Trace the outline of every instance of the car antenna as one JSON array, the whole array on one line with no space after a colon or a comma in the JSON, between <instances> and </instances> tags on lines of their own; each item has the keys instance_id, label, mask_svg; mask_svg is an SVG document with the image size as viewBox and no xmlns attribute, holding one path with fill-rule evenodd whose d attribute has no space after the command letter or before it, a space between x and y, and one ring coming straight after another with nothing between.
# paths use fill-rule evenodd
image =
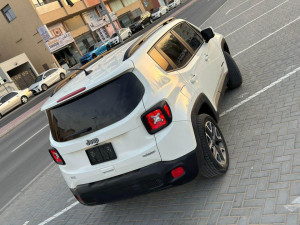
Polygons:
<instances>
[{"instance_id":1,"label":"car antenna","mask_svg":"<svg viewBox=\"0 0 300 225\"><path fill-rule=\"evenodd\" d=\"M67 69L70 71L74 71L79 70L80 71L84 71L86 76L88 76L91 72L92 74L93 70L90 70L88 71L84 69L79 68L76 68L72 69Z\"/></svg>"}]
</instances>

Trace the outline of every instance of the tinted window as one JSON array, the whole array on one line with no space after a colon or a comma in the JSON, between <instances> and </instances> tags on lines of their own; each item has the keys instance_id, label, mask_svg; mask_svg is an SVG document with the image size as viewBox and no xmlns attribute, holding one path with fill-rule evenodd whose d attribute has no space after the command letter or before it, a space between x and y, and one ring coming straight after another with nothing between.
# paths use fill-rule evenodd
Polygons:
<instances>
[{"instance_id":1,"label":"tinted window","mask_svg":"<svg viewBox=\"0 0 300 225\"><path fill-rule=\"evenodd\" d=\"M46 78L47 77L56 71L58 69L52 69L50 70L46 72L45 71L44 77Z\"/></svg>"},{"instance_id":2,"label":"tinted window","mask_svg":"<svg viewBox=\"0 0 300 225\"><path fill-rule=\"evenodd\" d=\"M174 28L174 30L180 37L186 41L193 50L197 50L203 43L203 42L200 36L186 23L182 23L178 25Z\"/></svg>"},{"instance_id":3,"label":"tinted window","mask_svg":"<svg viewBox=\"0 0 300 225\"><path fill-rule=\"evenodd\" d=\"M126 73L112 81L77 98L55 108L48 110L48 116L52 135L55 141L61 142L71 140L101 129L110 125L122 119L128 115L134 110L141 100L144 94L144 87L134 74L130 73Z\"/></svg>"},{"instance_id":4,"label":"tinted window","mask_svg":"<svg viewBox=\"0 0 300 225\"><path fill-rule=\"evenodd\" d=\"M158 9L154 9L153 12L154 13L158 12L160 9L161 8L156 8Z\"/></svg>"},{"instance_id":5,"label":"tinted window","mask_svg":"<svg viewBox=\"0 0 300 225\"><path fill-rule=\"evenodd\" d=\"M173 68L161 54L154 48L149 52L149 54L152 58L163 70L168 71L173 69Z\"/></svg>"},{"instance_id":6,"label":"tinted window","mask_svg":"<svg viewBox=\"0 0 300 225\"><path fill-rule=\"evenodd\" d=\"M163 39L158 42L157 47L158 48L162 50L176 65L177 67L181 67L185 65L189 60L191 57L191 55L187 48L172 34L170 33L168 33Z\"/></svg>"},{"instance_id":7,"label":"tinted window","mask_svg":"<svg viewBox=\"0 0 300 225\"><path fill-rule=\"evenodd\" d=\"M112 38L117 37L115 36L119 36L115 33L110 37Z\"/></svg>"},{"instance_id":8,"label":"tinted window","mask_svg":"<svg viewBox=\"0 0 300 225\"><path fill-rule=\"evenodd\" d=\"M94 46L91 46L88 51L89 51L89 52L94 50Z\"/></svg>"},{"instance_id":9,"label":"tinted window","mask_svg":"<svg viewBox=\"0 0 300 225\"><path fill-rule=\"evenodd\" d=\"M36 77L35 82L35 83L41 81L43 76L44 75L40 75Z\"/></svg>"},{"instance_id":10,"label":"tinted window","mask_svg":"<svg viewBox=\"0 0 300 225\"><path fill-rule=\"evenodd\" d=\"M1 98L1 102L3 103L7 101L13 97L17 95L17 93L16 92L12 92L8 94Z\"/></svg>"}]
</instances>

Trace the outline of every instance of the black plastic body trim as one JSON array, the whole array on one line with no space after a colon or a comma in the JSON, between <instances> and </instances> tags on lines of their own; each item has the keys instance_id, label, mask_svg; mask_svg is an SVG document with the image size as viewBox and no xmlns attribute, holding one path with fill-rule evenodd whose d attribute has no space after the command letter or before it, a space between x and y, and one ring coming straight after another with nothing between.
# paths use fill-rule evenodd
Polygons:
<instances>
[{"instance_id":1,"label":"black plastic body trim","mask_svg":"<svg viewBox=\"0 0 300 225\"><path fill-rule=\"evenodd\" d=\"M183 184L192 180L198 175L198 165L195 150L175 160L169 161L161 161L131 172L122 175L92 183L77 186L75 189L70 189L79 202L85 205L92 205L103 204L123 199L150 192L164 189L169 187ZM181 177L173 178L170 171L180 166L184 168L185 172Z\"/></svg>"}]
</instances>

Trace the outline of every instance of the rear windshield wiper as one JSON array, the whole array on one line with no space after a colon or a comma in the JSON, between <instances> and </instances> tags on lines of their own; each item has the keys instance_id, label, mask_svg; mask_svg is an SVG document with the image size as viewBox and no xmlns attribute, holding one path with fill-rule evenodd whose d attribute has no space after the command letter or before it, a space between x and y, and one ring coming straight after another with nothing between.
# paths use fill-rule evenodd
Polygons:
<instances>
[{"instance_id":1,"label":"rear windshield wiper","mask_svg":"<svg viewBox=\"0 0 300 225\"><path fill-rule=\"evenodd\" d=\"M64 138L67 139L71 137L76 136L80 134L88 132L92 130L92 127L88 127L88 128L83 129L79 131L67 136L67 137Z\"/></svg>"}]
</instances>

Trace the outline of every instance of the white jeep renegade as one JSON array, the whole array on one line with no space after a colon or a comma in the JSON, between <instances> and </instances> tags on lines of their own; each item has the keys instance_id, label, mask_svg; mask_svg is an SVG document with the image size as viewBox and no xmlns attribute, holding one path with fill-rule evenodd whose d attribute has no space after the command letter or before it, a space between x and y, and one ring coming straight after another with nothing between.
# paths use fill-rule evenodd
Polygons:
<instances>
[{"instance_id":1,"label":"white jeep renegade","mask_svg":"<svg viewBox=\"0 0 300 225\"><path fill-rule=\"evenodd\" d=\"M180 19L170 18L157 25L138 39L130 42L110 53L89 67L93 72L89 74L81 72L76 77L72 76L68 78L42 108L48 116L51 131L50 141L53 148L49 150L52 157L59 166L63 176L72 192L79 202L86 205L101 204L168 187L185 183L196 177L199 171L204 177L211 177L225 173L229 164L229 156L225 141L217 124L218 118L218 104L223 90L227 88L231 89L241 85L242 78L238 68L230 55L229 49L223 36L213 32L211 28L201 30L188 22Z\"/></svg>"}]
</instances>

